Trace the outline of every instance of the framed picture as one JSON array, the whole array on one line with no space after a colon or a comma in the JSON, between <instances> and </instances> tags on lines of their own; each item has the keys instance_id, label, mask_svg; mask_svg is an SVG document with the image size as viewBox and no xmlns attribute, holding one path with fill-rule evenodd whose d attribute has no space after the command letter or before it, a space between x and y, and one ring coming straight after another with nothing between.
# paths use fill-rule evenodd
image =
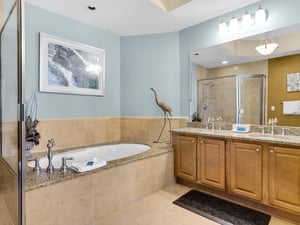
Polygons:
<instances>
[{"instance_id":1,"label":"framed picture","mask_svg":"<svg viewBox=\"0 0 300 225\"><path fill-rule=\"evenodd\" d=\"M58 37L43 33L40 33L40 72L39 77L40 87L40 91L45 92L63 93L72 94L91 95L104 96L105 63L105 52L104 50L80 43L63 39Z\"/></svg>"},{"instance_id":2,"label":"framed picture","mask_svg":"<svg viewBox=\"0 0 300 225\"><path fill-rule=\"evenodd\" d=\"M291 92L300 91L300 72L296 73L287 74L287 92Z\"/></svg>"}]
</instances>

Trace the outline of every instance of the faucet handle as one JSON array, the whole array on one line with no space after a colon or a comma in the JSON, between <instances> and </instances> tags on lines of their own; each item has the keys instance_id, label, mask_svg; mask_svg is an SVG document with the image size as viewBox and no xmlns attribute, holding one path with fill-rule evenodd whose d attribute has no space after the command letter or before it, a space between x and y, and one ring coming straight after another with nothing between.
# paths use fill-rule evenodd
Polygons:
<instances>
[{"instance_id":1,"label":"faucet handle","mask_svg":"<svg viewBox=\"0 0 300 225\"><path fill-rule=\"evenodd\" d=\"M50 148L48 147L53 147L55 144L55 140L52 138L49 140L48 141L47 147Z\"/></svg>"},{"instance_id":2,"label":"faucet handle","mask_svg":"<svg viewBox=\"0 0 300 225\"><path fill-rule=\"evenodd\" d=\"M285 132L286 128L284 127L282 127L282 128L281 132L282 131L281 135L284 136L285 136Z\"/></svg>"},{"instance_id":3,"label":"faucet handle","mask_svg":"<svg viewBox=\"0 0 300 225\"><path fill-rule=\"evenodd\" d=\"M42 170L41 169L39 162L40 158L36 158L32 159L28 159L28 161L35 161L35 165L33 169L34 172L38 173Z\"/></svg>"},{"instance_id":4,"label":"faucet handle","mask_svg":"<svg viewBox=\"0 0 300 225\"><path fill-rule=\"evenodd\" d=\"M72 160L75 158L71 157L62 157L62 165L60 169L62 172L66 172L68 167L67 166L66 161L68 160Z\"/></svg>"},{"instance_id":5,"label":"faucet handle","mask_svg":"<svg viewBox=\"0 0 300 225\"><path fill-rule=\"evenodd\" d=\"M262 125L257 127L259 128L257 129L261 129L261 134L263 135L265 132L265 127L266 126Z\"/></svg>"}]
</instances>

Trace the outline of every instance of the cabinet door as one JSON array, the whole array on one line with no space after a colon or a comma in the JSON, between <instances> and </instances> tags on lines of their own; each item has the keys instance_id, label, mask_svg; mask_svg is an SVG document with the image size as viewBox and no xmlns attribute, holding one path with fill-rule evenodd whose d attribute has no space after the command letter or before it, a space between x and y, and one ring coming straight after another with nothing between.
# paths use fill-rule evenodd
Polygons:
<instances>
[{"instance_id":1,"label":"cabinet door","mask_svg":"<svg viewBox=\"0 0 300 225\"><path fill-rule=\"evenodd\" d=\"M198 143L197 152L198 150L197 169L198 170L197 181L198 183L207 185L218 188L224 190L225 188L225 145L224 141L220 140L209 139L199 138Z\"/></svg>"},{"instance_id":2,"label":"cabinet door","mask_svg":"<svg viewBox=\"0 0 300 225\"><path fill-rule=\"evenodd\" d=\"M269 200L270 204L292 210L300 213L300 149L296 149L277 147L271 147L269 150Z\"/></svg>"},{"instance_id":3,"label":"cabinet door","mask_svg":"<svg viewBox=\"0 0 300 225\"><path fill-rule=\"evenodd\" d=\"M257 200L262 200L262 153L261 146L256 144L250 144L234 142L229 142L229 158L228 162L229 174L229 179L228 190L229 192Z\"/></svg>"},{"instance_id":4,"label":"cabinet door","mask_svg":"<svg viewBox=\"0 0 300 225\"><path fill-rule=\"evenodd\" d=\"M176 151L175 156L175 175L180 178L191 181L196 181L196 137L195 137L178 136Z\"/></svg>"}]
</instances>

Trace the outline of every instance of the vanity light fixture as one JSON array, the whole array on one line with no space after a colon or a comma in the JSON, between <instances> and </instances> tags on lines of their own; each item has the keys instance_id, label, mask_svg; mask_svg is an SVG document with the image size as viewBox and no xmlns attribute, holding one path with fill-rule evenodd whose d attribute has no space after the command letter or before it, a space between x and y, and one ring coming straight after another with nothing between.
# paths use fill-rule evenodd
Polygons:
<instances>
[{"instance_id":1,"label":"vanity light fixture","mask_svg":"<svg viewBox=\"0 0 300 225\"><path fill-rule=\"evenodd\" d=\"M219 32L220 34L224 34L227 33L228 29L227 31L227 23L222 20L220 24L219 25Z\"/></svg>"},{"instance_id":2,"label":"vanity light fixture","mask_svg":"<svg viewBox=\"0 0 300 225\"><path fill-rule=\"evenodd\" d=\"M239 23L237 18L233 16L230 20L229 23L229 28L230 32L236 32L239 28Z\"/></svg>"},{"instance_id":3,"label":"vanity light fixture","mask_svg":"<svg viewBox=\"0 0 300 225\"><path fill-rule=\"evenodd\" d=\"M267 10L263 9L260 5L259 8L252 14L247 11L245 13L241 18L237 18L233 16L228 23L226 21L222 20L219 24L219 34L233 33L236 32L241 29L246 29L254 25L258 25L262 24L267 21Z\"/></svg>"},{"instance_id":4,"label":"vanity light fixture","mask_svg":"<svg viewBox=\"0 0 300 225\"><path fill-rule=\"evenodd\" d=\"M272 54L275 50L277 47L278 49L279 44L273 41L271 41L267 39L266 39L262 41L261 42L256 48L255 48L258 53L262 55L268 55Z\"/></svg>"},{"instance_id":5,"label":"vanity light fixture","mask_svg":"<svg viewBox=\"0 0 300 225\"><path fill-rule=\"evenodd\" d=\"M265 22L266 22L267 18L267 14L265 9L263 9L260 5L259 8L256 10L255 15L255 23L257 24L261 24Z\"/></svg>"},{"instance_id":6,"label":"vanity light fixture","mask_svg":"<svg viewBox=\"0 0 300 225\"><path fill-rule=\"evenodd\" d=\"M246 11L244 15L242 17L242 28L247 28L251 26L252 24L252 18L250 14Z\"/></svg>"}]
</instances>

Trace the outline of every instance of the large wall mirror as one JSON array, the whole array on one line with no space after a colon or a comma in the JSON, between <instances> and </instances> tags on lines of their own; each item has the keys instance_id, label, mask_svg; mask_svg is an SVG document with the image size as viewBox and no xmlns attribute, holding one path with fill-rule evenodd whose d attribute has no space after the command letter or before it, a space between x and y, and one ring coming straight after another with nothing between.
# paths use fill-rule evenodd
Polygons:
<instances>
[{"instance_id":1,"label":"large wall mirror","mask_svg":"<svg viewBox=\"0 0 300 225\"><path fill-rule=\"evenodd\" d=\"M209 117L217 117L222 116L225 122L234 123L267 124L268 119L276 117L278 120L278 125L285 126L300 126L300 114L289 113L287 107L289 103L299 104L295 101L300 100L300 91L288 91L287 75L300 73L300 23L292 26L239 40L237 40L219 45L192 51L190 55L190 61L195 67L195 75L197 82L197 87L193 94L197 97L197 111L202 121L206 122ZM260 44L264 43L265 40L278 43L279 45L274 52L268 55L261 55L254 48ZM296 90L300 87L300 75L295 75L293 79L293 84Z\"/></svg>"}]
</instances>

